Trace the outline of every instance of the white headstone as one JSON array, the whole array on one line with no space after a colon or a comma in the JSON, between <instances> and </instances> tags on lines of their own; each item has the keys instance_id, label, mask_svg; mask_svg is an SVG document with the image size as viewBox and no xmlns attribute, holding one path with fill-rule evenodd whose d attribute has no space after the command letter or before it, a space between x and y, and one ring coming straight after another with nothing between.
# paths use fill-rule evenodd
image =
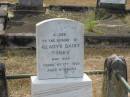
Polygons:
<instances>
[{"instance_id":1,"label":"white headstone","mask_svg":"<svg viewBox=\"0 0 130 97\"><path fill-rule=\"evenodd\" d=\"M83 37L84 33L84 29L83 24L73 20L60 18L55 18L57 19L52 19L46 20L37 24L36 26L36 30L37 58L37 72L38 76L32 76L31 79L31 91L32 97L92 97L92 82L90 78L85 74L83 74L83 70L84 50L84 41Z\"/></svg>"},{"instance_id":2,"label":"white headstone","mask_svg":"<svg viewBox=\"0 0 130 97\"><path fill-rule=\"evenodd\" d=\"M126 0L100 0L101 3L105 3L116 4L125 4L126 2Z\"/></svg>"},{"instance_id":3,"label":"white headstone","mask_svg":"<svg viewBox=\"0 0 130 97\"><path fill-rule=\"evenodd\" d=\"M83 37L84 33L84 29L83 24L80 23L76 21L68 19L56 18L57 19L52 19L46 20L37 24L36 27L36 33L37 51L37 61L38 71L37 69L39 79L45 79L64 78L76 78L80 77L80 79L83 75L83 69L84 51L84 41Z\"/></svg>"}]
</instances>

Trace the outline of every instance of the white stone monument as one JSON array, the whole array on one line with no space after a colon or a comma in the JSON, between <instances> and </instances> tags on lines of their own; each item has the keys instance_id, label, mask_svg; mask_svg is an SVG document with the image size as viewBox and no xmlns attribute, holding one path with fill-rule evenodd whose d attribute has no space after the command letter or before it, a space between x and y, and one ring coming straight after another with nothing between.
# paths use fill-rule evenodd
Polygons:
<instances>
[{"instance_id":1,"label":"white stone monument","mask_svg":"<svg viewBox=\"0 0 130 97\"><path fill-rule=\"evenodd\" d=\"M32 97L92 97L92 82L90 78L85 74L83 72L84 51L84 37L83 39L84 32L84 28L83 24L73 20L61 18L55 18L57 19L52 19L46 20L37 24L36 27L36 33L37 61L37 76L32 76L31 79L31 89Z\"/></svg>"}]
</instances>

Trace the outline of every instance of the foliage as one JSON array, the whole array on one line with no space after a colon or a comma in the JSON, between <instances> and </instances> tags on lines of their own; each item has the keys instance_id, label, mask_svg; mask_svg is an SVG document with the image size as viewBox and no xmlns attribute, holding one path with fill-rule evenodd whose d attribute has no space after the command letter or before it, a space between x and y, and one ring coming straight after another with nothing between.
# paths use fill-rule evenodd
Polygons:
<instances>
[{"instance_id":1,"label":"foliage","mask_svg":"<svg viewBox=\"0 0 130 97\"><path fill-rule=\"evenodd\" d=\"M87 18L85 22L85 26L87 31L92 32L94 32L94 29L97 23L97 20L95 18L95 13L94 12L90 12L87 16Z\"/></svg>"}]
</instances>

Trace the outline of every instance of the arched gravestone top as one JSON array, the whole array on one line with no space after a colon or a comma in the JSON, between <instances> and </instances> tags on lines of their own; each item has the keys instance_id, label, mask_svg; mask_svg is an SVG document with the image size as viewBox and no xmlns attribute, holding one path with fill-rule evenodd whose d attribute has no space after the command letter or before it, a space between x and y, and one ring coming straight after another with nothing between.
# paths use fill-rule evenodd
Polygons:
<instances>
[{"instance_id":1,"label":"arched gravestone top","mask_svg":"<svg viewBox=\"0 0 130 97\"><path fill-rule=\"evenodd\" d=\"M84 28L83 24L73 20L62 18L54 18L56 19L52 19L46 20L41 22L36 25L36 35L37 53L37 64L38 68L37 70L39 79L49 79L68 78L79 78L83 76L83 69L84 51L84 37L83 39L84 32Z\"/></svg>"}]
</instances>

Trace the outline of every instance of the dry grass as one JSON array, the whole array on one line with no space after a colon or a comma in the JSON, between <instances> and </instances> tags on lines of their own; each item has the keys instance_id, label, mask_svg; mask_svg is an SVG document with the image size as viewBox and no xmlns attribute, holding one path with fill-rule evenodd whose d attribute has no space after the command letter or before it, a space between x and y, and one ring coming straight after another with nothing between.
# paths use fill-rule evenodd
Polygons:
<instances>
[{"instance_id":1,"label":"dry grass","mask_svg":"<svg viewBox=\"0 0 130 97\"><path fill-rule=\"evenodd\" d=\"M96 4L96 0L45 0L45 2L44 0L45 4L50 5L65 5L76 6L74 5L79 6L95 6Z\"/></svg>"},{"instance_id":2,"label":"dry grass","mask_svg":"<svg viewBox=\"0 0 130 97\"><path fill-rule=\"evenodd\" d=\"M6 52L0 52L2 53L0 56L0 61L6 64L7 70L7 74L13 74L20 73L18 74L29 73L36 73L36 58L35 51L27 50L6 50ZM118 54L119 55L125 56L126 59L128 64L128 70L129 80L130 78L130 49L86 49L85 52L85 61L84 59L85 67L85 71L88 70L94 70L103 69L104 62L106 58L107 57L114 53ZM31 97L30 92L30 80L28 79L24 80L16 80L8 81L9 89L9 91L10 97ZM61 4L69 5L67 4L71 5L73 4L85 6L95 6L96 4L96 0L46 0L44 1L46 4L63 5ZM93 81L93 97L101 97L102 80L102 76L100 75L92 75L94 76L90 76ZM130 0L128 0L127 8L128 7L130 7ZM14 0L9 0L9 2L17 2ZM73 18L77 19L77 16L73 16ZM5 1L3 0L0 0L0 2L4 2ZM71 14L67 14L67 16L73 14L69 13ZM8 0L5 0L6 2ZM82 12L81 14L83 15Z\"/></svg>"},{"instance_id":3,"label":"dry grass","mask_svg":"<svg viewBox=\"0 0 130 97\"><path fill-rule=\"evenodd\" d=\"M35 51L29 50L6 50L5 52L1 52L1 54L0 61L6 64L7 70L7 74L13 74L20 73L18 74L27 73L35 73L36 71L36 58ZM130 68L129 70L130 64L130 49L86 49L85 52L85 61L84 59L85 67L85 71L88 70L94 70L103 69L104 62L106 58L107 57L114 53L116 53L118 55L126 56L124 57L126 58L128 65L129 63L128 67L129 77L130 79ZM24 80L16 80L8 81L9 91L10 97L31 97L30 92L30 80L28 79ZM93 81L93 97L101 97L102 81L102 76L100 75L92 75L94 76L90 76Z\"/></svg>"},{"instance_id":4,"label":"dry grass","mask_svg":"<svg viewBox=\"0 0 130 97\"><path fill-rule=\"evenodd\" d=\"M6 50L5 52L1 52L3 56L0 57L1 62L5 63L6 65L6 70L7 75L16 74L22 74L35 73L36 71L36 64L35 66L36 62L35 53L34 51L26 50L22 51L24 50L18 50L12 51ZM9 91L10 97L31 97L30 94L30 80L26 79L28 80L16 80L8 81L9 89Z\"/></svg>"}]
</instances>

